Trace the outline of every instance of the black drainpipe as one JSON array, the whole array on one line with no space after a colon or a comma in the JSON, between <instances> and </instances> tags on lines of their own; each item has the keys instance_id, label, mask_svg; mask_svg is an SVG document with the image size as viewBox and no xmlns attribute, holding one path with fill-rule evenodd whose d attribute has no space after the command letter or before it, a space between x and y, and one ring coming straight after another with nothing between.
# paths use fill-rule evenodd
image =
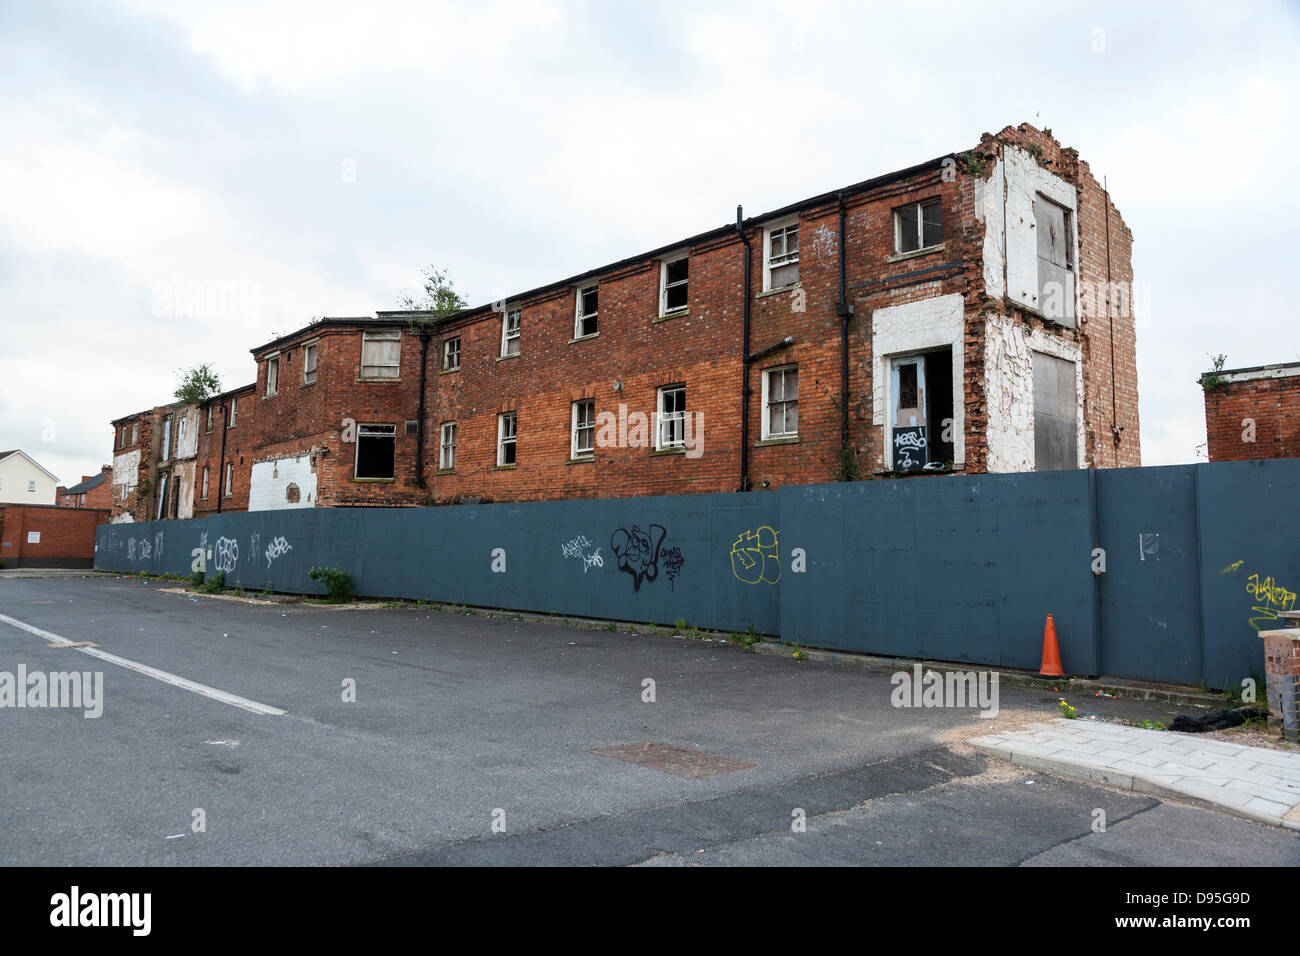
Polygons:
<instances>
[{"instance_id":1,"label":"black drainpipe","mask_svg":"<svg viewBox=\"0 0 1300 956\"><path fill-rule=\"evenodd\" d=\"M840 419L841 468L845 468L849 445L848 426L848 321L853 312L853 308L846 300L846 211L843 191L838 194L839 228L839 299L837 310L840 320Z\"/></svg>"},{"instance_id":2,"label":"black drainpipe","mask_svg":"<svg viewBox=\"0 0 1300 956\"><path fill-rule=\"evenodd\" d=\"M427 371L427 354L430 335L429 330L425 329L420 332L421 349L417 433L416 468L416 483L418 487L425 487L423 452L425 430L425 398Z\"/></svg>"},{"instance_id":3,"label":"black drainpipe","mask_svg":"<svg viewBox=\"0 0 1300 956\"><path fill-rule=\"evenodd\" d=\"M221 405L222 417L222 433L219 472L218 480L217 513L221 513L224 494L226 442L228 423L228 412L227 405L224 400Z\"/></svg>"},{"instance_id":4,"label":"black drainpipe","mask_svg":"<svg viewBox=\"0 0 1300 956\"><path fill-rule=\"evenodd\" d=\"M748 434L750 389L749 385L751 308L751 247L743 227L743 206L737 205L736 230L744 246L743 311L742 374L741 445L741 478L739 491L744 492L749 491L749 457Z\"/></svg>"}]
</instances>

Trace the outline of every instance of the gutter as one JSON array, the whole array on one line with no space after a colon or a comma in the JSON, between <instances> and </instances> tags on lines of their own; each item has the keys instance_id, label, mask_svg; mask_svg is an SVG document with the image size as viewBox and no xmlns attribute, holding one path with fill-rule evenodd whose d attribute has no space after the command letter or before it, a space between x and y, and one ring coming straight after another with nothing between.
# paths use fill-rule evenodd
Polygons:
<instances>
[{"instance_id":1,"label":"gutter","mask_svg":"<svg viewBox=\"0 0 1300 956\"><path fill-rule=\"evenodd\" d=\"M737 491L744 492L750 490L749 473L749 447L748 443L749 409L751 389L749 385L751 314L751 245L743 227L743 206L737 205L735 229L743 245L744 262L743 273L743 326L742 339L741 434L740 485Z\"/></svg>"},{"instance_id":2,"label":"gutter","mask_svg":"<svg viewBox=\"0 0 1300 956\"><path fill-rule=\"evenodd\" d=\"M431 333L429 329L423 329L419 332L421 345L420 376L417 422L416 477L416 485L423 489L426 485L424 474L425 398L427 376L427 357L429 340Z\"/></svg>"},{"instance_id":3,"label":"gutter","mask_svg":"<svg viewBox=\"0 0 1300 956\"><path fill-rule=\"evenodd\" d=\"M844 460L849 448L848 419L848 322L854 308L846 301L846 212L844 191L838 194L839 258L839 298L836 310L840 320L840 426L841 470L845 467Z\"/></svg>"},{"instance_id":4,"label":"gutter","mask_svg":"<svg viewBox=\"0 0 1300 956\"><path fill-rule=\"evenodd\" d=\"M221 513L225 492L225 475L226 443L228 427L228 408L226 400L221 402L222 418L222 431L217 500L217 512Z\"/></svg>"}]
</instances>

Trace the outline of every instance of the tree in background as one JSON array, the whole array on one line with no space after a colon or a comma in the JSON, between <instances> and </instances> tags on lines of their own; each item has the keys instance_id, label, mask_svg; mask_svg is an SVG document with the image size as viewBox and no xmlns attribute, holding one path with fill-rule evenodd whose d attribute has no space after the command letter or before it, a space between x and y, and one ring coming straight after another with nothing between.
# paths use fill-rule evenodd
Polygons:
<instances>
[{"instance_id":1,"label":"tree in background","mask_svg":"<svg viewBox=\"0 0 1300 956\"><path fill-rule=\"evenodd\" d=\"M180 377L180 384L174 392L175 398L182 403L197 404L218 393L221 387L219 377L212 369L209 363L204 363L199 366L185 370L177 370Z\"/></svg>"}]
</instances>

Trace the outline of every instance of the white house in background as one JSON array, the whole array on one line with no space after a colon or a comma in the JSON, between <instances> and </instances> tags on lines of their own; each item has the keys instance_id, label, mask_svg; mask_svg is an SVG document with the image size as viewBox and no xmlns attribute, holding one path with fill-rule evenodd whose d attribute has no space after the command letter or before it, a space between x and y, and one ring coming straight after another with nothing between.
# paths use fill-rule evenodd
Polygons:
<instances>
[{"instance_id":1,"label":"white house in background","mask_svg":"<svg viewBox=\"0 0 1300 956\"><path fill-rule=\"evenodd\" d=\"M0 503L21 504L52 505L56 504L56 489L60 483L58 478L21 450L0 451Z\"/></svg>"}]
</instances>

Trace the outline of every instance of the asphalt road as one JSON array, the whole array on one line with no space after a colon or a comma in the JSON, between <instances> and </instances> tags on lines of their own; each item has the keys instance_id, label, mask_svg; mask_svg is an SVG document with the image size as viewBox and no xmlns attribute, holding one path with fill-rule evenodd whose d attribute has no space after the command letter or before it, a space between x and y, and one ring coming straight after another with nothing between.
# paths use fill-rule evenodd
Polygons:
<instances>
[{"instance_id":1,"label":"asphalt road","mask_svg":"<svg viewBox=\"0 0 1300 956\"><path fill-rule=\"evenodd\" d=\"M1291 865L1300 864L1300 835L1218 814L1023 771L964 748L958 738L983 728L974 710L893 708L889 674L744 652L732 645L415 608L354 610L305 605L264 606L165 593L159 583L103 576L30 578L1 578L0 672L100 671L103 675L103 716L88 719L78 709L0 708L0 858L5 865L642 864ZM590 751L655 741L753 766L709 777L680 776ZM1001 708L1053 716L1053 696L1003 684ZM1167 707L1098 700L1095 709L1133 707L1168 718ZM91 641L113 661L55 643ZM643 702L644 679L654 680L655 702ZM1097 809L1105 811L1106 831L1094 832Z\"/></svg>"}]
</instances>

